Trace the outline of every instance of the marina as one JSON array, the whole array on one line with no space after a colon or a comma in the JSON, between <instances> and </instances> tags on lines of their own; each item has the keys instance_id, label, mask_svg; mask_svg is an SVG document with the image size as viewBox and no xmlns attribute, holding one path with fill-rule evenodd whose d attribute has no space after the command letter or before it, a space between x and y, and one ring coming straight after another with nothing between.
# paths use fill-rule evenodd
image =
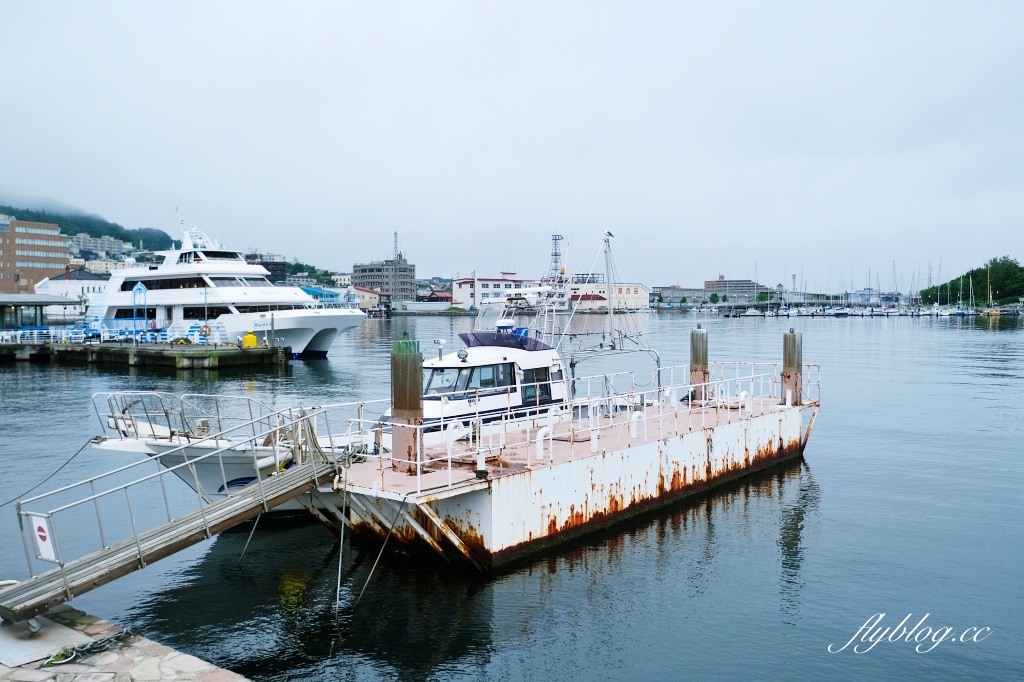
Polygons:
<instances>
[{"instance_id":1,"label":"marina","mask_svg":"<svg viewBox=\"0 0 1024 682\"><path fill-rule=\"evenodd\" d=\"M143 455L158 466L155 475L143 460L16 503L27 565L33 572L33 557L59 565L0 592L0 617L16 622L36 617L56 605L264 513L304 508L333 530L384 545L392 536L413 555L432 552L446 562L457 558L482 572L618 521L802 455L819 408L819 367L802 363L802 337L791 330L785 336L782 366L748 362L708 363L708 333L699 326L691 332L690 364L663 368L657 351L644 350L658 361L648 381L629 370L579 377L576 364L596 356L621 354L630 334L617 326L611 309L598 348L569 348L588 333L552 310L560 290L549 288L534 294L535 318L520 328L520 308L499 303L482 310L475 330L459 335L465 347L446 355L438 338L438 357L425 363L417 340L396 340L391 354L391 400L269 410L266 404L242 397L139 392L98 394L92 398L102 433L90 442L95 453ZM87 553L61 542L58 526L94 509L99 547ZM136 516L131 498L152 497L158 481L167 520L148 527ZM196 492L199 510L173 513L166 478L173 474ZM131 533L109 530L127 515ZM110 487L113 477L128 477L131 482Z\"/></svg>"},{"instance_id":2,"label":"marina","mask_svg":"<svg viewBox=\"0 0 1024 682\"><path fill-rule=\"evenodd\" d=\"M817 420L806 459L724 487L719 492L629 520L539 556L513 562L480 585L471 567L453 572L443 560L426 574L398 558L403 545L393 537L377 571L369 574L378 550L355 550L342 582L343 617L336 645L309 637L334 618L338 544L321 524L276 526L267 519L239 531L222 534L76 599L73 605L131 627L141 626L148 637L255 679L316 678L342 666L371 677L412 676L438 668L511 674L517 652L541 646L559 662L602 677L596 667L625 670L606 653L614 641L671 643L727 631L755 637L746 617L732 616L739 604L759 622L754 654L773 664L797 650L810 651L809 668L832 663L822 646L845 635L845 610L876 608L883 585L846 583L844 566L862 551L900 572L921 564L927 572L954 577L980 568L966 553L949 567L931 558L927 546L955 542L970 552L982 546L1012 547L1006 524L987 525L981 534L904 522L890 529L882 519L936 486L955 489L968 523L1013 515L1011 503L983 493L986 484L1020 486L1019 471L1005 461L1008 444L1020 436L1014 401L999 400L1019 378L1019 321L875 319L869 327L808 319L769 321L766 329L727 319L701 321L709 335L709 359L745 356L770 364L779 357L782 335L795 323L827 372L825 409ZM470 329L466 319L409 318L376 321L345 341L328 366L299 363L287 377L268 378L255 397L297 404L310 390L322 394L325 404L352 401L355 392L387 381L392 340L449 337ZM930 580L898 583L914 603L928 601L932 611L968 617L981 604L992 628L1011 629L1020 621L991 602L993 593L1012 603L1014 590L984 586L1009 584L1011 562L1000 562L998 549L987 570L991 577L961 593L933 593ZM80 434L96 433L97 418L88 395L136 385L126 377L79 374L79 369L26 365L5 370L6 392L17 397L22 382L67 376L78 388L67 409ZM942 403L950 380L971 386L956 409L969 421L986 414L1007 427L979 432L952 431L923 416L885 422L881 432L865 432L862 425L880 410L897 412L910 392L926 413ZM611 640L579 620L598 607L611 619L658 620L657 611L706 622L707 634L679 628L653 630L638 623ZM922 478L913 471L949 447L966 447L970 438L983 448L972 448L977 481L956 483L944 476ZM435 614L434 627L414 640L441 652L426 661L385 643L370 644L361 634L369 627L398 633L417 621L423 608ZM688 358L693 324L670 314L651 317L651 337L670 365ZM54 452L57 465L71 453L46 441L46 431L18 399L9 407L19 418L22 447ZM936 663L891 654L861 663L880 675L879 665L973 670L979 663L952 650ZM730 677L741 669L714 656L686 657L688 664L709 677ZM1004 641L993 637L982 654L986 671L1006 674ZM660 678L682 659L664 651L639 669ZM22 492L13 485L40 479L17 459L3 497ZM76 457L64 483L94 474L100 461ZM969 365L929 369L918 358L974 357ZM830 610L825 593L845 588L852 600L841 610ZM218 380L220 392L246 394L247 378ZM159 520L162 501L142 498L137 512ZM927 516L945 513L944 495L916 509ZM5 575L24 574L24 558L5 556ZM173 499L195 501L194 490L168 482ZM6 538L18 534L10 507L0 519ZM877 391L882 375L895 379L904 389ZM374 359L362 370L346 363L357 353ZM458 646L443 645L445 631L461 632ZM881 487L872 470L904 482ZM733 582L747 583L754 592L731 596ZM903 455L893 459L890 439L898 437ZM205 387L175 381L179 393ZM590 452L586 441L576 444L578 456ZM603 599L585 587L597 580ZM736 651L732 656L739 662L753 654ZM357 607L352 604L365 583L365 594ZM895 537L903 552L887 549ZM584 633L571 645L569 631ZM382 622L369 614L393 613ZM978 399L991 394L997 405Z\"/></svg>"}]
</instances>

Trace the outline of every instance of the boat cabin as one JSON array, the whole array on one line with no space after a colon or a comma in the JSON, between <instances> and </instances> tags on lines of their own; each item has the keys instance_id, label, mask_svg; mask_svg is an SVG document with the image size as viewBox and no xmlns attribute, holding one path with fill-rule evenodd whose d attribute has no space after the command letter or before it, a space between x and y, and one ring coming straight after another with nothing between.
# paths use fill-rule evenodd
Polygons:
<instances>
[{"instance_id":1,"label":"boat cabin","mask_svg":"<svg viewBox=\"0 0 1024 682\"><path fill-rule=\"evenodd\" d=\"M523 332L504 331L472 332L459 334L466 348L423 363L423 400L424 422L453 419L462 416L467 418L498 419L512 411L526 415L546 411L565 402L564 369L558 352L546 344Z\"/></svg>"}]
</instances>

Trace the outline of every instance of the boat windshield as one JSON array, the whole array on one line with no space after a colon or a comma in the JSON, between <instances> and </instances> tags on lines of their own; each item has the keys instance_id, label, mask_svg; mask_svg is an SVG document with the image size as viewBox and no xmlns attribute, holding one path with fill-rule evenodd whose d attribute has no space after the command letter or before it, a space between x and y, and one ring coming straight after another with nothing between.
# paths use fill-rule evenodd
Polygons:
<instances>
[{"instance_id":1,"label":"boat windshield","mask_svg":"<svg viewBox=\"0 0 1024 682\"><path fill-rule=\"evenodd\" d=\"M423 378L424 394L433 395L457 392L465 390L470 372L469 368L423 368Z\"/></svg>"}]
</instances>

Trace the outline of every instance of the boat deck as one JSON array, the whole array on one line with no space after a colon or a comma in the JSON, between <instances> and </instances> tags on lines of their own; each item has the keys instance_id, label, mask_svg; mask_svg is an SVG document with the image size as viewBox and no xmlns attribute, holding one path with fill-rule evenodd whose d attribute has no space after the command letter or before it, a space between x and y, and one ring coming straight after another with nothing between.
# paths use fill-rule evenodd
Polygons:
<instances>
[{"instance_id":1,"label":"boat deck","mask_svg":"<svg viewBox=\"0 0 1024 682\"><path fill-rule=\"evenodd\" d=\"M493 479L583 458L596 457L608 450L616 450L715 427L786 409L775 397L750 398L744 405L735 399L707 404L695 401L690 406L683 402L673 406L649 403L642 411L621 408L611 414L592 418L554 419L549 427L542 418L538 423L508 424L491 434L484 433L477 444L466 439L454 442L449 450L445 445L424 447L419 473L399 471L391 465L394 460L372 456L351 464L336 480L335 487L339 491L346 485L362 493L398 500L425 495L427 499L437 499L487 486L487 482L477 476L478 457L483 454L487 478ZM543 448L537 442L543 431Z\"/></svg>"}]
</instances>

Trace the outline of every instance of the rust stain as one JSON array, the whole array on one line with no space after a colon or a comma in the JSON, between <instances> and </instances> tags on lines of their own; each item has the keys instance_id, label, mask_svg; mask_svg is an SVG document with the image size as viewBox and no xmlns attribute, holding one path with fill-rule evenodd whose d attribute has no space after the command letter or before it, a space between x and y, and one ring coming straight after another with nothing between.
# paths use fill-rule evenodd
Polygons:
<instances>
[{"instance_id":1,"label":"rust stain","mask_svg":"<svg viewBox=\"0 0 1024 682\"><path fill-rule=\"evenodd\" d=\"M802 448L800 437L788 441L777 435L752 451L745 440L737 445L743 448L742 460L738 449L720 452L716 459L710 437L706 436L704 462L700 461L701 455L688 463L672 462L671 474L665 471L667 462L659 465L656 487L652 485L653 471L647 474L643 482L631 486L626 500L625 480L598 486L591 468L590 491L584 490L582 505L575 502L569 506L567 514L556 508L557 503L539 508L544 530L538 535L535 528L528 531L528 537L516 545L493 552L487 546L486 537L471 523L472 513L470 509L460 509L455 519L445 516L445 521L479 560L489 566L497 565L656 507L662 506L684 497L707 491L719 485L800 455ZM408 524L400 522L393 532L406 551L434 553ZM380 531L368 523L355 521L352 528L353 538L381 542L384 538ZM412 508L412 515L443 548L451 550L450 543L417 508ZM454 558L463 558L460 553L453 550L449 554ZM595 499L595 509L590 508L591 493ZM543 491L533 493L536 500ZM717 468L711 465L714 458Z\"/></svg>"},{"instance_id":2,"label":"rust stain","mask_svg":"<svg viewBox=\"0 0 1024 682\"><path fill-rule=\"evenodd\" d=\"M535 539L531 531L528 541L489 554L494 565L507 562L536 550L551 546L595 529L613 524L617 521L672 502L688 496L708 491L721 484L772 466L782 461L799 455L802 450L799 439L795 439L777 448L774 441L757 450L751 458L747 449L742 463L734 457L727 458L722 470L701 481L696 478L696 465L691 465L692 476L686 476L686 469L674 466L669 490L665 490L664 485L660 485L656 493L648 496L637 494L637 488L633 489L629 506L624 504L624 498L614 490L608 493L606 511L590 511L588 503L581 511L570 505L570 514L561 525L555 516L548 516L546 534Z\"/></svg>"}]
</instances>

